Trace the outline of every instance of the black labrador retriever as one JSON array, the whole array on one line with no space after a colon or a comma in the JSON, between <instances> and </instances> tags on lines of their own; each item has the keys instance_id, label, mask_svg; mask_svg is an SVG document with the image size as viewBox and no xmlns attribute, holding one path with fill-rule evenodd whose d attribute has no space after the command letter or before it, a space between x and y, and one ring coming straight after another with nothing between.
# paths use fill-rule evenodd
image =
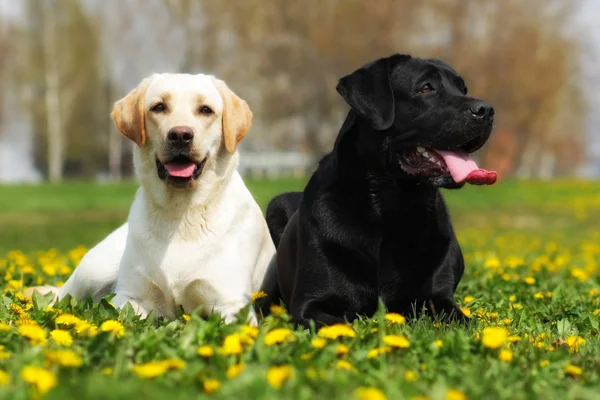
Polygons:
<instances>
[{"instance_id":1,"label":"black labrador retriever","mask_svg":"<svg viewBox=\"0 0 600 400\"><path fill-rule=\"evenodd\" d=\"M463 257L451 224L449 214L439 188L459 188L466 182L473 184L494 184L497 173L480 169L469 155L483 146L492 131L495 111L489 104L468 96L465 82L452 68L439 60L414 58L399 54L377 60L342 78L336 89L351 107L331 152L324 157L303 192L282 194L274 198L268 206L267 220L272 237L277 247L277 255L268 272L262 289L269 294L263 308L272 301L283 300L295 322L307 327L311 319L320 325L354 320L358 314L370 316L375 313L380 298L389 311L411 316L424 309L432 317L465 320L453 297L464 270Z\"/></svg>"}]
</instances>

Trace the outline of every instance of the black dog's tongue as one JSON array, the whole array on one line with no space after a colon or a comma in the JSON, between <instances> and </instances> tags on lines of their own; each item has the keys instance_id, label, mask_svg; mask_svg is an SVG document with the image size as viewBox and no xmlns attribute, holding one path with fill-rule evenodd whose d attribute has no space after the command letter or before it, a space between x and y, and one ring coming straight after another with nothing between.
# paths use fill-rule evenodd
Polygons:
<instances>
[{"instance_id":1,"label":"black dog's tongue","mask_svg":"<svg viewBox=\"0 0 600 400\"><path fill-rule=\"evenodd\" d=\"M497 173L494 171L489 171L479 168L475 162L466 151L458 150L446 151L448 150L435 150L444 160L448 169L456 183L460 183L465 182L476 185L491 185L495 183L497 179Z\"/></svg>"}]
</instances>

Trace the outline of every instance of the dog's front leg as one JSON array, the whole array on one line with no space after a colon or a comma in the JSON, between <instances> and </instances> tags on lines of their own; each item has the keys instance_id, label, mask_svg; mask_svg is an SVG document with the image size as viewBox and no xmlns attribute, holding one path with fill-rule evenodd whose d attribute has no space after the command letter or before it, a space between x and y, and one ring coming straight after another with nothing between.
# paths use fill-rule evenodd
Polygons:
<instances>
[{"instance_id":1,"label":"dog's front leg","mask_svg":"<svg viewBox=\"0 0 600 400\"><path fill-rule=\"evenodd\" d=\"M292 302L290 310L293 320L293 322L306 328L310 328L310 321L312 320L318 325L331 325L341 323L346 323L345 312L341 309L332 310L332 306L341 302L340 300L328 299L312 299L305 302ZM335 312L339 310L339 314Z\"/></svg>"},{"instance_id":2,"label":"dog's front leg","mask_svg":"<svg viewBox=\"0 0 600 400\"><path fill-rule=\"evenodd\" d=\"M237 314L241 312L249 303L249 301L239 300L229 300L231 301L223 302L218 304L213 307L213 312L220 314L222 318L226 324L230 324L236 321ZM253 308L251 307L246 318L247 323L252 326L258 326L258 320L255 312Z\"/></svg>"},{"instance_id":3,"label":"dog's front leg","mask_svg":"<svg viewBox=\"0 0 600 400\"><path fill-rule=\"evenodd\" d=\"M136 314L140 316L145 319L148 316L149 312L146 308L142 306L139 302L132 298L121 294L117 294L112 301L115 306L115 308L120 309L124 307L128 303L131 305Z\"/></svg>"},{"instance_id":4,"label":"dog's front leg","mask_svg":"<svg viewBox=\"0 0 600 400\"><path fill-rule=\"evenodd\" d=\"M443 321L450 322L454 321L467 324L469 322L469 318L465 315L452 298L449 299L445 298L437 298L435 299L431 299L426 303L426 307L428 311L433 318L441 318Z\"/></svg>"},{"instance_id":5,"label":"dog's front leg","mask_svg":"<svg viewBox=\"0 0 600 400\"><path fill-rule=\"evenodd\" d=\"M188 283L181 293L181 303L188 314L200 306L204 314L213 313L219 314L227 325L236 321L236 315L251 303L251 297L249 288L245 288L242 282L237 282L234 280L223 277L218 280L196 279ZM247 324L257 326L257 317L254 310L251 306L247 318Z\"/></svg>"}]
</instances>

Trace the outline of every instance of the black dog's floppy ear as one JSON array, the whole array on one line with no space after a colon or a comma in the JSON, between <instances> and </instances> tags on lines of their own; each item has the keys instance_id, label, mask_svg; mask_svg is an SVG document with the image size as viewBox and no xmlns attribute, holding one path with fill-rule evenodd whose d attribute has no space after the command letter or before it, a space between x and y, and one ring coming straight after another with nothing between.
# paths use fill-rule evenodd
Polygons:
<instances>
[{"instance_id":1,"label":"black dog's floppy ear","mask_svg":"<svg viewBox=\"0 0 600 400\"><path fill-rule=\"evenodd\" d=\"M390 77L393 66L400 61L405 61L411 58L410 56L397 54L389 57L381 58L362 67L351 74L340 79L336 89L345 100L360 117L367 120L375 130L384 130L390 128L394 121L395 113L395 105L392 87L391 88Z\"/></svg>"}]
</instances>

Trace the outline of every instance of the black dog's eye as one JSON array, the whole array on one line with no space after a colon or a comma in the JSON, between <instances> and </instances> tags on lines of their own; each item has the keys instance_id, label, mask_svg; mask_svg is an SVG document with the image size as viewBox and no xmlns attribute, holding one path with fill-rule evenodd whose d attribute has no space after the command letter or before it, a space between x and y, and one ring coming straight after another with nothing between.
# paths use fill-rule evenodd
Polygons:
<instances>
[{"instance_id":1,"label":"black dog's eye","mask_svg":"<svg viewBox=\"0 0 600 400\"><path fill-rule=\"evenodd\" d=\"M463 90L465 96L466 94L467 96L468 90L468 88L465 86Z\"/></svg>"},{"instance_id":2,"label":"black dog's eye","mask_svg":"<svg viewBox=\"0 0 600 400\"><path fill-rule=\"evenodd\" d=\"M210 108L206 106L204 106L200 108L200 113L205 115L209 115L213 113L213 110Z\"/></svg>"},{"instance_id":3,"label":"black dog's eye","mask_svg":"<svg viewBox=\"0 0 600 400\"><path fill-rule=\"evenodd\" d=\"M434 89L431 84L427 83L420 88L419 93L425 94L430 92L433 91L434 91Z\"/></svg>"},{"instance_id":4,"label":"black dog's eye","mask_svg":"<svg viewBox=\"0 0 600 400\"><path fill-rule=\"evenodd\" d=\"M159 103L155 105L150 109L150 110L154 112L162 112L166 111L166 107L164 103Z\"/></svg>"}]
</instances>

